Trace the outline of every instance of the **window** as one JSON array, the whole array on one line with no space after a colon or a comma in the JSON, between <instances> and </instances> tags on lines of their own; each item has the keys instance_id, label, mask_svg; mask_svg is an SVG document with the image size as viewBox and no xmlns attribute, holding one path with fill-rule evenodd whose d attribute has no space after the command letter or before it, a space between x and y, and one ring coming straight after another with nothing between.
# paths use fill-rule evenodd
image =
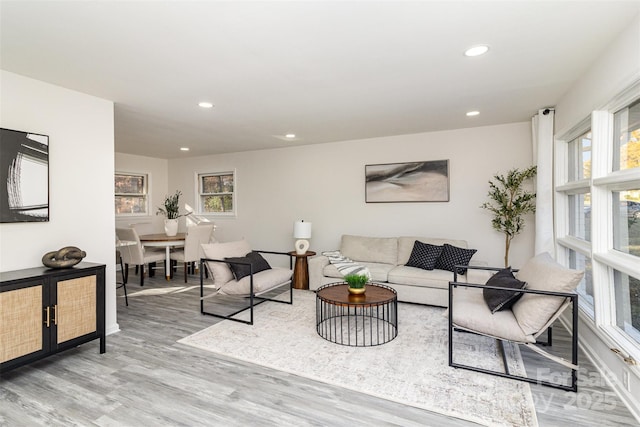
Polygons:
<instances>
[{"instance_id":1,"label":"window","mask_svg":"<svg viewBox=\"0 0 640 427\"><path fill-rule=\"evenodd\" d=\"M225 215L235 215L235 172L223 172L219 173L198 174L199 200L199 212L204 214Z\"/></svg>"},{"instance_id":2,"label":"window","mask_svg":"<svg viewBox=\"0 0 640 427\"><path fill-rule=\"evenodd\" d=\"M573 250L569 250L569 267L573 269L581 270L585 272L584 276L580 283L577 290L580 295L579 300L580 306L587 310L588 314L593 317L594 296L593 289L593 278L591 260L590 258Z\"/></svg>"},{"instance_id":3,"label":"window","mask_svg":"<svg viewBox=\"0 0 640 427\"><path fill-rule=\"evenodd\" d=\"M629 90L615 99L603 111L593 111L590 117L558 141L556 156L556 202L555 206L558 252L570 267L586 271L578 288L581 313L590 319L599 332L607 336L637 360L640 356L640 82Z\"/></svg>"},{"instance_id":4,"label":"window","mask_svg":"<svg viewBox=\"0 0 640 427\"><path fill-rule=\"evenodd\" d=\"M580 295L579 301L581 309L590 317L594 318L594 298L591 251L591 204L592 196L590 190L591 186L592 152L592 134L586 121L566 139L566 161L562 168L565 177L565 182L555 186L564 202L564 221L560 221L565 227L560 227L558 239L559 244L565 247L569 267L585 271L585 275L579 285L577 290Z\"/></svg>"},{"instance_id":5,"label":"window","mask_svg":"<svg viewBox=\"0 0 640 427\"><path fill-rule=\"evenodd\" d=\"M581 193L577 194L572 194L568 196L569 206L569 235L588 241L592 240L590 234L591 212L590 193Z\"/></svg>"},{"instance_id":6,"label":"window","mask_svg":"<svg viewBox=\"0 0 640 427\"><path fill-rule=\"evenodd\" d=\"M640 258L640 188L626 191L613 191L612 196L613 204L612 208L613 214L613 246L616 250L636 256Z\"/></svg>"},{"instance_id":7,"label":"window","mask_svg":"<svg viewBox=\"0 0 640 427\"><path fill-rule=\"evenodd\" d=\"M583 179L587 179L591 177L591 131L588 131L569 142L568 146L569 168L569 181L574 181Z\"/></svg>"},{"instance_id":8,"label":"window","mask_svg":"<svg viewBox=\"0 0 640 427\"><path fill-rule=\"evenodd\" d=\"M115 211L116 215L148 215L147 187L147 176L143 174L137 174L115 173Z\"/></svg>"},{"instance_id":9,"label":"window","mask_svg":"<svg viewBox=\"0 0 640 427\"><path fill-rule=\"evenodd\" d=\"M613 171L640 168L640 99L630 106L619 111L614 116L614 132Z\"/></svg>"},{"instance_id":10,"label":"window","mask_svg":"<svg viewBox=\"0 0 640 427\"><path fill-rule=\"evenodd\" d=\"M616 306L616 325L626 334L630 335L635 341L640 342L640 280L636 277L630 276L614 269L614 282Z\"/></svg>"}]
</instances>

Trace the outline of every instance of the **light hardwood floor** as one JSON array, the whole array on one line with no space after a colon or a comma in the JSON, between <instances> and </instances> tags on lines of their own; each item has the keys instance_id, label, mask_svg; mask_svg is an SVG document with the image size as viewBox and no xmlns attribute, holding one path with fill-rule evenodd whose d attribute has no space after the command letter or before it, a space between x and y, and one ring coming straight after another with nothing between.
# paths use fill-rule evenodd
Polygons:
<instances>
[{"instance_id":1,"label":"light hardwood floor","mask_svg":"<svg viewBox=\"0 0 640 427\"><path fill-rule=\"evenodd\" d=\"M243 362L216 356L211 353L176 343L177 340L217 322L215 318L199 315L199 289L196 276L191 276L186 286L180 271L170 283L162 277L149 278L141 289L132 270L129 285L129 308L124 305L122 289L118 290L118 321L122 332L107 336L107 354L99 355L97 341L4 374L0 380L0 426L271 426L345 426L368 425L427 426L465 426L474 424ZM540 426L638 426L637 422L604 382L585 381L577 395L535 385L531 385ZM542 365L537 355L522 351L527 367L533 372ZM562 349L567 343L566 335L555 327L554 348ZM595 370L581 353L582 373L593 378Z\"/></svg>"}]
</instances>

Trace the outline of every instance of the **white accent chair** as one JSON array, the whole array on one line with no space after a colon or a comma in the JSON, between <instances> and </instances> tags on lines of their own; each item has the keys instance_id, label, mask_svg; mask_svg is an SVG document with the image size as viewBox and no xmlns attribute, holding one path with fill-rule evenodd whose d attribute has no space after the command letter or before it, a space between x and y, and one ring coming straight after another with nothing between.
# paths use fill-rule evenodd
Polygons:
<instances>
[{"instance_id":1,"label":"white accent chair","mask_svg":"<svg viewBox=\"0 0 640 427\"><path fill-rule=\"evenodd\" d=\"M127 283L128 279L128 269L130 265L140 266L140 286L144 286L144 265L154 263L161 261L166 261L165 251L153 250L147 250L141 243L138 234L134 228L116 228L116 236L122 241L135 241L136 245L123 246L120 250L122 258L124 262L124 282ZM152 277L152 271L149 266L149 276Z\"/></svg>"},{"instance_id":2,"label":"white accent chair","mask_svg":"<svg viewBox=\"0 0 640 427\"><path fill-rule=\"evenodd\" d=\"M247 240L230 242L202 244L204 257L200 259L200 310L202 314L252 325L254 320L254 306L269 301L281 303L292 304L293 298L292 275L293 258L290 253L282 252L252 250ZM289 258L289 268L271 267L268 263L260 254L266 254L270 256L281 255ZM212 284L205 285L204 276L205 268L209 271ZM249 310L249 320L242 319L235 316ZM209 309L205 309L205 301L213 297ZM226 303L230 303L228 309L219 311ZM204 290L212 287L213 291L206 295Z\"/></svg>"},{"instance_id":3,"label":"white accent chair","mask_svg":"<svg viewBox=\"0 0 640 427\"><path fill-rule=\"evenodd\" d=\"M193 266L199 261L203 254L201 245L204 244L209 243L212 237L215 225L212 223L202 223L199 225L194 225L187 228L185 239L185 244L183 249L176 249L170 253L170 260L183 263L184 269L184 280L187 284L188 270L189 265Z\"/></svg>"},{"instance_id":4,"label":"white accent chair","mask_svg":"<svg viewBox=\"0 0 640 427\"><path fill-rule=\"evenodd\" d=\"M527 261L512 279L519 282L518 287L494 286L495 281L490 279L486 284L457 283L456 277L449 285L449 366L510 378L576 392L577 388L578 353L578 294L574 291L584 276L584 272L567 268L558 263L547 253L542 253ZM502 342L509 342L519 345L523 345L556 363L570 370L569 383L564 381L554 382L510 373ZM482 335L496 339L503 358L504 372L495 371L456 362L454 355L454 332L462 331ZM544 350L540 346L552 347L551 326L567 307L572 307L571 356L570 361ZM491 295L499 294L499 298L510 301L513 305L508 308L490 309ZM469 269L504 271L505 269L468 266ZM545 343L536 340L546 332L547 338Z\"/></svg>"}]
</instances>

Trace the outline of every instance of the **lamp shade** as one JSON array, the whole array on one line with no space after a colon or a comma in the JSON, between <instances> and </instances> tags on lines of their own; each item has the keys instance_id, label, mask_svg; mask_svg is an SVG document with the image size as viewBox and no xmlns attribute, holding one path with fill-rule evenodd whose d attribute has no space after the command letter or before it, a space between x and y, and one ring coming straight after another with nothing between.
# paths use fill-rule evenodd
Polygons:
<instances>
[{"instance_id":1,"label":"lamp shade","mask_svg":"<svg viewBox=\"0 0 640 427\"><path fill-rule=\"evenodd\" d=\"M311 238L312 223L302 220L294 222L294 231L293 236L297 239L307 239Z\"/></svg>"}]
</instances>

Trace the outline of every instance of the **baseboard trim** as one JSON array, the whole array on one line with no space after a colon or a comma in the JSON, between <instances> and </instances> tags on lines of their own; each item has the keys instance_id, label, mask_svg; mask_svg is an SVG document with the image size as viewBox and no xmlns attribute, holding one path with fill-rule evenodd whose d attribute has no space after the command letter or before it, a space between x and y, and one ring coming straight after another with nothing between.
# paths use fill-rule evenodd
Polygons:
<instances>
[{"instance_id":1,"label":"baseboard trim","mask_svg":"<svg viewBox=\"0 0 640 427\"><path fill-rule=\"evenodd\" d=\"M613 366L619 371L630 370L619 358L610 351L610 347L582 318L582 313L580 313L578 343L579 347L589 359L596 368L601 376L623 402L627 408L640 424L640 402L635 398L631 392L627 390L614 372L615 371L609 367ZM559 319L562 324L567 330L571 330L571 323L564 314ZM595 348L591 343L593 342L602 348ZM587 340L585 335L588 335L591 339ZM636 375L636 374L630 371L630 375Z\"/></svg>"}]
</instances>

